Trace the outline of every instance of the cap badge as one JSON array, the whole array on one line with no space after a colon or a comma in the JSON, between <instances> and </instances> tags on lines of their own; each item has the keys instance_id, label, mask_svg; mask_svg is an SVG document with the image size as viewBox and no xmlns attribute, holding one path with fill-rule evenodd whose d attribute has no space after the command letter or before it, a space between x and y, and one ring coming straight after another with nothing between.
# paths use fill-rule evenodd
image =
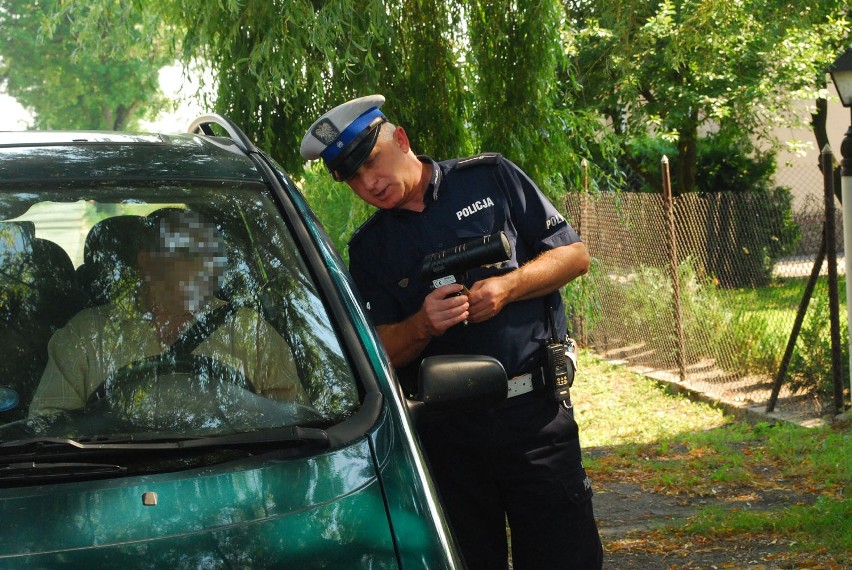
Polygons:
<instances>
[{"instance_id":1,"label":"cap badge","mask_svg":"<svg viewBox=\"0 0 852 570\"><path fill-rule=\"evenodd\" d=\"M340 133L331 122L329 119L324 119L319 122L313 131L314 136L322 142L323 144L328 145L334 142L339 137Z\"/></svg>"}]
</instances>

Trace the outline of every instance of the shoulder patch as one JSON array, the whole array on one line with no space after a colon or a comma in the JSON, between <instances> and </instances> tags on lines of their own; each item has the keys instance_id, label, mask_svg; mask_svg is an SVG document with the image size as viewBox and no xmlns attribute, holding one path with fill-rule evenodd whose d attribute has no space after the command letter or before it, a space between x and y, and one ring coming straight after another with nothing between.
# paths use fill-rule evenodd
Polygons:
<instances>
[{"instance_id":1,"label":"shoulder patch","mask_svg":"<svg viewBox=\"0 0 852 570\"><path fill-rule=\"evenodd\" d=\"M380 214L381 214L381 210L377 210L358 228L353 233L349 240L348 245L350 248L361 238L365 235L367 229L371 226L377 221Z\"/></svg>"},{"instance_id":2,"label":"shoulder patch","mask_svg":"<svg viewBox=\"0 0 852 570\"><path fill-rule=\"evenodd\" d=\"M501 153L482 153L471 157L460 159L457 162L455 166L455 170L462 170L476 166L483 165L493 165L499 163L502 158Z\"/></svg>"}]
</instances>

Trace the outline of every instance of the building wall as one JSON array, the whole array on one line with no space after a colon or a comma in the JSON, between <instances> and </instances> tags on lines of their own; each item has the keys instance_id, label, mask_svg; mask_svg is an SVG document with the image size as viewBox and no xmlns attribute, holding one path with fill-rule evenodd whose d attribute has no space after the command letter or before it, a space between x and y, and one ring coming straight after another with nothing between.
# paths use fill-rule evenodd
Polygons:
<instances>
[{"instance_id":1,"label":"building wall","mask_svg":"<svg viewBox=\"0 0 852 570\"><path fill-rule=\"evenodd\" d=\"M778 154L778 167L775 180L777 185L791 187L794 199L793 206L795 211L814 209L814 204L824 204L823 176L818 166L821 149L817 148L817 144L812 131L808 128L793 129L779 128L776 132L781 141L797 140L810 142L810 147L803 156L784 151ZM843 137L850 124L850 110L842 106L833 84L829 77L830 94L827 117L827 129L831 148L838 163L841 159L840 148ZM808 118L806 105L802 103L802 111L804 118Z\"/></svg>"}]
</instances>

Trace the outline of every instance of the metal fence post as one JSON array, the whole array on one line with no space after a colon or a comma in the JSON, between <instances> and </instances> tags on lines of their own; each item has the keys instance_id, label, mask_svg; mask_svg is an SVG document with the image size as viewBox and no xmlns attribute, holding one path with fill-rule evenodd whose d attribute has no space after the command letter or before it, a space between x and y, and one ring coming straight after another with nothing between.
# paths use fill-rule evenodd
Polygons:
<instances>
[{"instance_id":1,"label":"metal fence post","mask_svg":"<svg viewBox=\"0 0 852 570\"><path fill-rule=\"evenodd\" d=\"M820 273L821 268L825 258L827 233L823 223L823 232L821 244L808 281L805 288L794 322L788 342L772 387L765 411L769 413L774 411L782 384L786 376L798 336L802 326L806 312Z\"/></svg>"},{"instance_id":2,"label":"metal fence post","mask_svg":"<svg viewBox=\"0 0 852 570\"><path fill-rule=\"evenodd\" d=\"M663 194L667 227L667 251L669 258L673 292L672 299L677 341L677 363L681 382L685 381L685 349L680 294L678 261L677 254L677 244L674 215L673 198L670 181L669 160L665 154L661 160Z\"/></svg>"},{"instance_id":3,"label":"metal fence post","mask_svg":"<svg viewBox=\"0 0 852 570\"><path fill-rule=\"evenodd\" d=\"M837 263L836 254L835 229L835 207L833 154L829 145L825 145L821 153L821 163L824 179L825 203L825 225L826 247L828 266L828 278L832 367L833 390L835 413L841 413L843 409L842 364L840 338Z\"/></svg>"}]
</instances>

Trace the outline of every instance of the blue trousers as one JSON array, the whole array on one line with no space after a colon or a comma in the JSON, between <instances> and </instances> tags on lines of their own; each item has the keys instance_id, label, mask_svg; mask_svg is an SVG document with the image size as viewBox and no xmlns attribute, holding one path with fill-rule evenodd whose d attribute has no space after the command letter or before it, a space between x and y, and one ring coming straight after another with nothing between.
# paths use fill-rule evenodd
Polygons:
<instances>
[{"instance_id":1,"label":"blue trousers","mask_svg":"<svg viewBox=\"0 0 852 570\"><path fill-rule=\"evenodd\" d=\"M508 566L507 520L510 528L512 560L514 570L537 570L560 569L599 570L602 566L602 547L592 508L592 488L582 464L577 425L571 410L536 392L512 398L498 409L489 412L444 414L430 418L419 428L421 441L454 535L470 570L505 570Z\"/></svg>"}]
</instances>

